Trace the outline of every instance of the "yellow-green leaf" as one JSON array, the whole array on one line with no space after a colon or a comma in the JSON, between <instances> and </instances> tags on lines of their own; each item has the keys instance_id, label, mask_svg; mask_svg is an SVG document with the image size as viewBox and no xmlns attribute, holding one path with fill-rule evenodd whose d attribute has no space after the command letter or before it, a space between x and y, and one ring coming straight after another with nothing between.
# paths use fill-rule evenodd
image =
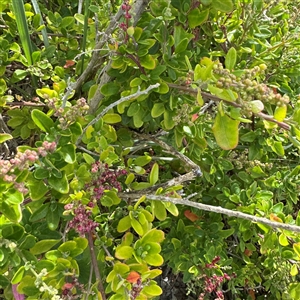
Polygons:
<instances>
[{"instance_id":1,"label":"yellow-green leaf","mask_svg":"<svg viewBox=\"0 0 300 300\"><path fill-rule=\"evenodd\" d=\"M151 185L155 185L158 180L159 174L159 166L156 162L152 167L149 177L149 180Z\"/></svg>"},{"instance_id":2,"label":"yellow-green leaf","mask_svg":"<svg viewBox=\"0 0 300 300\"><path fill-rule=\"evenodd\" d=\"M280 245L285 246L289 245L289 243L287 238L282 232L279 237L279 241Z\"/></svg>"},{"instance_id":3,"label":"yellow-green leaf","mask_svg":"<svg viewBox=\"0 0 300 300\"><path fill-rule=\"evenodd\" d=\"M300 259L300 242L297 243L294 243L293 245L293 249Z\"/></svg>"},{"instance_id":4,"label":"yellow-green leaf","mask_svg":"<svg viewBox=\"0 0 300 300\"><path fill-rule=\"evenodd\" d=\"M287 106L285 105L280 106L276 107L274 114L274 118L278 121L281 122L285 119L287 111Z\"/></svg>"},{"instance_id":5,"label":"yellow-green leaf","mask_svg":"<svg viewBox=\"0 0 300 300\"><path fill-rule=\"evenodd\" d=\"M296 264L293 264L290 271L291 276L296 276L298 273L298 268Z\"/></svg>"},{"instance_id":6,"label":"yellow-green leaf","mask_svg":"<svg viewBox=\"0 0 300 300\"><path fill-rule=\"evenodd\" d=\"M117 227L117 231L120 232L125 232L127 230L131 227L131 220L129 216L126 216L122 218L119 222Z\"/></svg>"},{"instance_id":7,"label":"yellow-green leaf","mask_svg":"<svg viewBox=\"0 0 300 300\"><path fill-rule=\"evenodd\" d=\"M227 69L232 70L234 69L236 63L237 55L236 49L233 47L231 47L228 51L225 58L225 65Z\"/></svg>"},{"instance_id":8,"label":"yellow-green leaf","mask_svg":"<svg viewBox=\"0 0 300 300\"><path fill-rule=\"evenodd\" d=\"M131 257L134 250L132 247L128 246L119 245L116 249L115 253L115 257L119 259L129 259Z\"/></svg>"},{"instance_id":9,"label":"yellow-green leaf","mask_svg":"<svg viewBox=\"0 0 300 300\"><path fill-rule=\"evenodd\" d=\"M34 255L38 255L47 252L49 250L59 242L61 241L59 240L50 239L46 240L42 240L36 243L30 250L30 252Z\"/></svg>"},{"instance_id":10,"label":"yellow-green leaf","mask_svg":"<svg viewBox=\"0 0 300 300\"><path fill-rule=\"evenodd\" d=\"M112 113L114 114L107 114L103 117L103 121L108 124L113 124L121 122L121 120L122 120L120 115L116 114Z\"/></svg>"},{"instance_id":11,"label":"yellow-green leaf","mask_svg":"<svg viewBox=\"0 0 300 300\"><path fill-rule=\"evenodd\" d=\"M237 146L239 138L239 131L238 127L240 122L232 119L225 114L223 115L222 116L220 112L218 112L212 129L217 143L222 149L227 150L233 149Z\"/></svg>"},{"instance_id":12,"label":"yellow-green leaf","mask_svg":"<svg viewBox=\"0 0 300 300\"><path fill-rule=\"evenodd\" d=\"M162 290L158 285L154 284L153 285L145 286L142 291L144 293L148 296L152 297L154 296L158 296L162 294Z\"/></svg>"}]
</instances>

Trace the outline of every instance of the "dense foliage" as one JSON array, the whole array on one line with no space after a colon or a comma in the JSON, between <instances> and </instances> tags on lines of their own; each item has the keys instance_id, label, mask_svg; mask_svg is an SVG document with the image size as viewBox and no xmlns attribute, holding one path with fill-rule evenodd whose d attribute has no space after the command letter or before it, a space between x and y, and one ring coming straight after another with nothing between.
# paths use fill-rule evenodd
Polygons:
<instances>
[{"instance_id":1,"label":"dense foliage","mask_svg":"<svg viewBox=\"0 0 300 300\"><path fill-rule=\"evenodd\" d=\"M300 225L299 204L300 180L299 151L300 147L299 54L299 12L293 1L215 0L129 0L43 1L2 0L0 4L0 151L0 298L7 299L171 299L175 280L185 287L183 299L299 299Z\"/></svg>"}]
</instances>

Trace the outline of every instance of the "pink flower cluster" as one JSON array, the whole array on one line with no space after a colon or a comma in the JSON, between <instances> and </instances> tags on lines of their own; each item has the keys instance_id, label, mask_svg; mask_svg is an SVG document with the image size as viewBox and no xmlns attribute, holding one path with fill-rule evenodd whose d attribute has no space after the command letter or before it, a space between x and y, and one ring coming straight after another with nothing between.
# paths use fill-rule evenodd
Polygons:
<instances>
[{"instance_id":1,"label":"pink flower cluster","mask_svg":"<svg viewBox=\"0 0 300 300\"><path fill-rule=\"evenodd\" d=\"M129 12L131 8L130 4L129 6L129 2L128 0L124 0L122 5L121 7L124 12L124 17L126 21L127 22L123 22L119 25L121 29L123 29L124 31L128 31L127 30L129 26L129 19L133 18L132 17L130 13ZM127 34L126 37L128 38Z\"/></svg>"},{"instance_id":2,"label":"pink flower cluster","mask_svg":"<svg viewBox=\"0 0 300 300\"><path fill-rule=\"evenodd\" d=\"M224 299L224 295L222 289L221 291L221 286L225 280L229 280L236 275L232 274L234 275L231 278L227 273L223 273L223 275L217 275L215 274L210 277L209 276L205 274L204 277L204 292L203 292L199 295L198 300L204 300L205 294L215 292L216 296L218 297L213 300L222 300ZM218 267L216 264L219 262L220 258L221 257L217 256L212 260L212 262L204 266L208 269L214 269Z\"/></svg>"},{"instance_id":3,"label":"pink flower cluster","mask_svg":"<svg viewBox=\"0 0 300 300\"><path fill-rule=\"evenodd\" d=\"M15 170L24 170L39 159L39 156L45 157L49 153L55 152L56 147L56 143L52 142L44 141L41 147L38 148L37 151L28 149L23 152L18 152L15 157L9 160L0 160L0 177L5 181L10 183L14 183L15 188L21 192L25 194L29 191L24 187L24 183L20 183L16 182L16 175L14 174Z\"/></svg>"},{"instance_id":4,"label":"pink flower cluster","mask_svg":"<svg viewBox=\"0 0 300 300\"><path fill-rule=\"evenodd\" d=\"M100 199L103 195L105 190L110 190L114 188L119 192L123 191L122 190L122 187L120 182L118 181L118 177L122 176L127 174L127 171L123 169L124 170L110 170L108 164L98 161L92 165L92 167L91 171L94 175L94 178L87 186L92 194L94 199L96 200L100 200Z\"/></svg>"},{"instance_id":5,"label":"pink flower cluster","mask_svg":"<svg viewBox=\"0 0 300 300\"><path fill-rule=\"evenodd\" d=\"M85 234L94 230L98 225L99 224L91 219L92 215L91 209L94 205L93 202L89 202L87 206L84 205L80 202L77 203L73 203L67 204L64 206L65 210L71 212L74 216L72 220L69 222L67 230L74 229L80 236L84 236Z\"/></svg>"}]
</instances>

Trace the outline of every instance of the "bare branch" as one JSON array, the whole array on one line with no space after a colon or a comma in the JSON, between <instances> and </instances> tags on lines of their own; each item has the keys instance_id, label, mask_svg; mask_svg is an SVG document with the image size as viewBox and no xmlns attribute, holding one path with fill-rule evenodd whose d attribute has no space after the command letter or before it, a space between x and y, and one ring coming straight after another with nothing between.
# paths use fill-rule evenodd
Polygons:
<instances>
[{"instance_id":1,"label":"bare branch","mask_svg":"<svg viewBox=\"0 0 300 300\"><path fill-rule=\"evenodd\" d=\"M181 199L169 197L153 195L146 195L147 199L157 201L170 202L176 204L184 205L196 208L201 210L218 213L220 214L224 214L230 217L234 217L248 220L255 223L261 223L276 229L282 229L291 231L296 232L300 232L300 226L282 223L272 221L262 217L254 216L242 212L226 209L219 206L214 206L201 203L197 203L186 199ZM190 195L195 197L196 194Z\"/></svg>"},{"instance_id":2,"label":"bare branch","mask_svg":"<svg viewBox=\"0 0 300 300\"><path fill-rule=\"evenodd\" d=\"M175 149L171 146L166 143L160 139L154 136L152 136L145 134L141 134L135 133L136 136L140 137L140 139L144 139L150 141L151 141L161 146L162 149L180 159L184 164L192 169L194 174L194 178L196 176L201 176L202 174L200 167L196 164L189 158L185 155Z\"/></svg>"},{"instance_id":3,"label":"bare branch","mask_svg":"<svg viewBox=\"0 0 300 300\"><path fill-rule=\"evenodd\" d=\"M107 107L100 113L89 123L86 126L83 130L83 132L78 139L76 143L77 146L80 142L81 142L82 138L88 127L93 125L100 119L111 109L121 103L138 97L141 95L143 95L147 94L152 90L159 87L160 85L161 84L157 83L156 84L148 86L148 88L142 91L138 90L136 93L123 97L111 104Z\"/></svg>"},{"instance_id":4,"label":"bare branch","mask_svg":"<svg viewBox=\"0 0 300 300\"><path fill-rule=\"evenodd\" d=\"M265 120L270 122L275 123L280 127L286 130L290 130L291 129L290 125L287 124L283 122L278 121L271 116L261 112L257 113L252 113L255 115ZM235 102L232 102L224 100L216 96L206 92L201 91L201 93L202 97L206 100L212 100L217 102L222 101L229 105L240 108L244 107L242 105ZM168 83L169 87L188 92L188 93L193 95L197 95L198 91L192 88L175 84Z\"/></svg>"}]
</instances>

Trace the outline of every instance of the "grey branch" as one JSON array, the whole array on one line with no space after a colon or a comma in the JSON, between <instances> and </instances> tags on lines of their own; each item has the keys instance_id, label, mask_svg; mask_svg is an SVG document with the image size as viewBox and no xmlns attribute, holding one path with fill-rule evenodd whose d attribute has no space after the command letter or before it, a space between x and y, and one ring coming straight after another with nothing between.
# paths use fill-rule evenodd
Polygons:
<instances>
[{"instance_id":1,"label":"grey branch","mask_svg":"<svg viewBox=\"0 0 300 300\"><path fill-rule=\"evenodd\" d=\"M289 130L292 128L287 123L281 122L275 119L274 118L274 117L261 112L258 112L253 114L267 121L277 124L277 125L285 130ZM212 100L217 102L222 101L229 105L240 108L243 106L235 102L232 102L224 100L216 96L206 92L201 92L202 97L206 100ZM188 93L196 96L198 92L198 91L192 88L187 86L183 86L176 84L168 83L169 87L177 89L183 91L188 92Z\"/></svg>"},{"instance_id":2,"label":"grey branch","mask_svg":"<svg viewBox=\"0 0 300 300\"><path fill-rule=\"evenodd\" d=\"M152 141L157 144L161 146L162 149L180 159L184 164L192 169L194 174L194 177L198 176L202 176L202 173L200 167L196 164L189 158L185 155L175 149L171 146L166 143L157 137L144 134L141 134L135 133L136 136L140 137L140 139L144 139L150 141Z\"/></svg>"},{"instance_id":3,"label":"grey branch","mask_svg":"<svg viewBox=\"0 0 300 300\"><path fill-rule=\"evenodd\" d=\"M153 195L147 195L147 199L157 201L170 202L176 204L184 205L196 208L201 210L218 213L220 214L224 214L230 217L234 217L248 220L255 223L261 223L276 229L282 229L291 231L296 232L300 232L300 226L282 223L272 221L262 217L254 216L242 212L226 209L219 206L215 206L199 203L194 202L186 199L181 199L169 197ZM195 195L197 194L193 194L193 196Z\"/></svg>"},{"instance_id":4,"label":"grey branch","mask_svg":"<svg viewBox=\"0 0 300 300\"><path fill-rule=\"evenodd\" d=\"M108 106L100 113L89 123L86 126L83 130L83 132L78 139L76 143L77 146L80 142L81 142L82 138L88 127L93 125L100 119L111 109L121 103L138 97L141 95L143 95L147 94L152 90L159 87L160 85L161 84L157 83L156 84L148 86L148 88L144 90L141 91L139 90L135 93L121 98Z\"/></svg>"}]
</instances>

